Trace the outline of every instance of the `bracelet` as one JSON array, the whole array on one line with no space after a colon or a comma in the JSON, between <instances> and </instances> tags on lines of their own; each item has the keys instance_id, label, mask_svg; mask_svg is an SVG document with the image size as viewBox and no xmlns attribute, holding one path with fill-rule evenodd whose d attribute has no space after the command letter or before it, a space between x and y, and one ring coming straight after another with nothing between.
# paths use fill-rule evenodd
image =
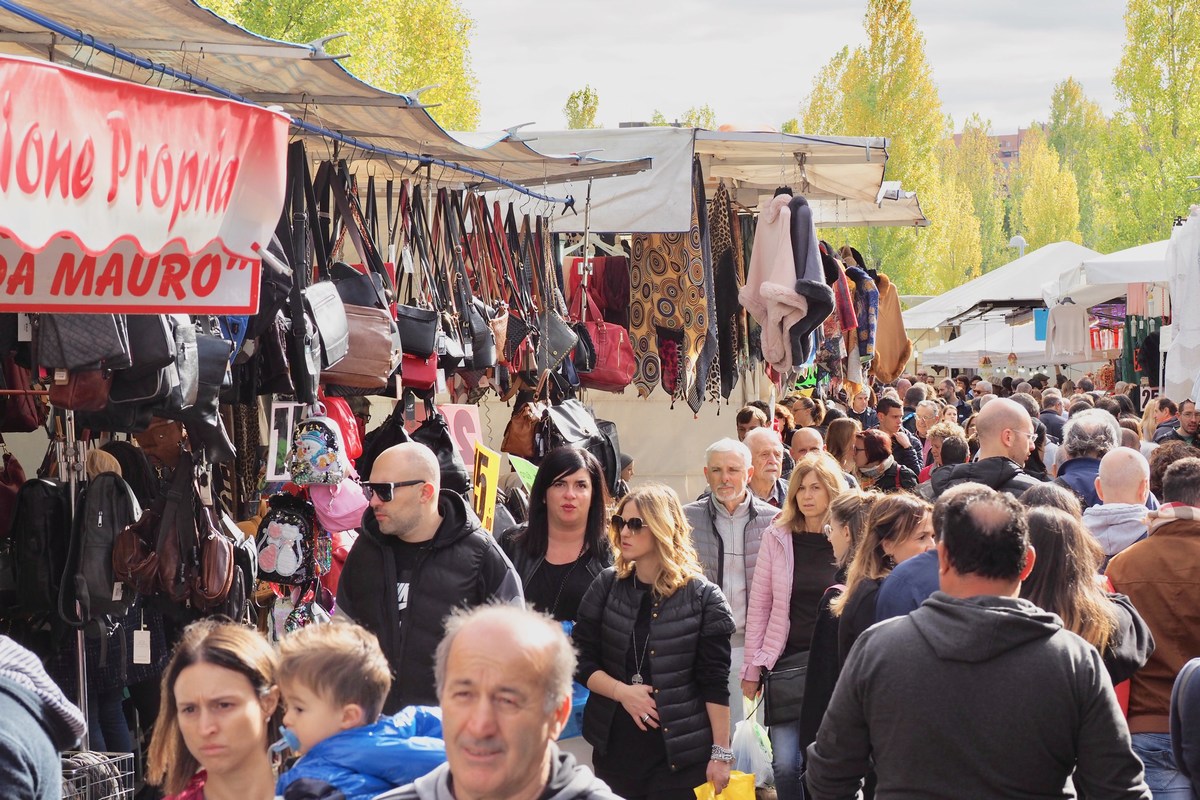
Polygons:
<instances>
[{"instance_id":1,"label":"bracelet","mask_svg":"<svg viewBox=\"0 0 1200 800\"><path fill-rule=\"evenodd\" d=\"M732 750L724 748L719 745L713 744L711 750L710 760L715 761L730 763L735 760L735 756Z\"/></svg>"}]
</instances>

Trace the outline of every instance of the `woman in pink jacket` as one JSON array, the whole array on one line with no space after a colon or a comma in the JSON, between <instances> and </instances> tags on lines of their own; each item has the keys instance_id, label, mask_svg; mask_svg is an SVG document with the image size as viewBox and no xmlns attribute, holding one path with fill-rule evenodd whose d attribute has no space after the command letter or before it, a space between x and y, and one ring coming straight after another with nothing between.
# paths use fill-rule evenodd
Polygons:
<instances>
[{"instance_id":1,"label":"woman in pink jacket","mask_svg":"<svg viewBox=\"0 0 1200 800\"><path fill-rule=\"evenodd\" d=\"M820 599L835 577L834 552L825 531L829 518L829 506L847 487L842 469L827 453L811 453L794 466L784 505L774 523L764 531L747 610L745 662L741 673L744 696L752 699L762 690L763 668L772 672L776 683L772 689L769 679L765 701L767 722L774 755L773 763L778 800L804 800L801 779L803 752L799 746L799 724L801 704L796 692L802 693L809 648ZM782 701L785 682L789 687L786 701Z\"/></svg>"}]
</instances>

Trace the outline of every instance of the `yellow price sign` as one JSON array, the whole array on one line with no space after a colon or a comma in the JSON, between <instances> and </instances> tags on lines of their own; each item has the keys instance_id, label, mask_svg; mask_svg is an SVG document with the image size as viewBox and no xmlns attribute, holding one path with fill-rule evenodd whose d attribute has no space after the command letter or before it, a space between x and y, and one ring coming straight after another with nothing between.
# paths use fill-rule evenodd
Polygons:
<instances>
[{"instance_id":1,"label":"yellow price sign","mask_svg":"<svg viewBox=\"0 0 1200 800\"><path fill-rule=\"evenodd\" d=\"M502 455L476 441L474 455L473 507L484 528L493 533L500 467Z\"/></svg>"}]
</instances>

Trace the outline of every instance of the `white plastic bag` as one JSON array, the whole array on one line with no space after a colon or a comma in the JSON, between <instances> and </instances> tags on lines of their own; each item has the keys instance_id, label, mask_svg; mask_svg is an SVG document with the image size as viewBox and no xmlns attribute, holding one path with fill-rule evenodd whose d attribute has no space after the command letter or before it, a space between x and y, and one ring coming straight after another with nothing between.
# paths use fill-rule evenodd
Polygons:
<instances>
[{"instance_id":1,"label":"white plastic bag","mask_svg":"<svg viewBox=\"0 0 1200 800\"><path fill-rule=\"evenodd\" d=\"M735 757L734 769L754 775L755 785L759 787L774 785L771 747L766 730L752 717L740 721L736 724L731 747Z\"/></svg>"}]
</instances>

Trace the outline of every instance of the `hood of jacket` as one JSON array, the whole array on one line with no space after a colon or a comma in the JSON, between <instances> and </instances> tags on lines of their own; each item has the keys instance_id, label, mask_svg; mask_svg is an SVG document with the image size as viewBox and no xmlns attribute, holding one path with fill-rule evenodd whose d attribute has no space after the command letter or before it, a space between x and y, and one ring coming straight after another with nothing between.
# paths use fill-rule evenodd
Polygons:
<instances>
[{"instance_id":1,"label":"hood of jacket","mask_svg":"<svg viewBox=\"0 0 1200 800\"><path fill-rule=\"evenodd\" d=\"M1089 507L1099 504L1100 500L1095 487L1095 479L1099 474L1100 459L1089 457L1077 457L1067 460L1059 465L1057 473L1058 480L1068 485L1080 498L1085 507Z\"/></svg>"},{"instance_id":2,"label":"hood of jacket","mask_svg":"<svg viewBox=\"0 0 1200 800\"><path fill-rule=\"evenodd\" d=\"M983 596L961 599L937 591L909 616L918 631L941 660L969 663L980 663L992 660L1028 643L1049 638L1063 628L1059 616L1041 610L1026 599L994 596Z\"/></svg>"},{"instance_id":3,"label":"hood of jacket","mask_svg":"<svg viewBox=\"0 0 1200 800\"><path fill-rule=\"evenodd\" d=\"M1147 535L1147 526L1148 510L1145 505L1135 504L1114 503L1097 505L1087 508L1082 515L1084 523L1110 557L1122 551Z\"/></svg>"},{"instance_id":4,"label":"hood of jacket","mask_svg":"<svg viewBox=\"0 0 1200 800\"><path fill-rule=\"evenodd\" d=\"M443 739L440 711L437 707L409 706L393 717L384 716L374 723L343 731L320 742L290 770L282 775L277 786L278 795L293 781L306 778L324 781L338 788L348 800L371 797L395 787L404 785L430 772L445 762L445 747Z\"/></svg>"},{"instance_id":5,"label":"hood of jacket","mask_svg":"<svg viewBox=\"0 0 1200 800\"><path fill-rule=\"evenodd\" d=\"M950 487L968 482L977 482L998 490L1007 484L1014 478L1026 474L1016 463L1005 457L992 457L978 461L955 465L935 470L930 476L935 495L939 495Z\"/></svg>"},{"instance_id":6,"label":"hood of jacket","mask_svg":"<svg viewBox=\"0 0 1200 800\"><path fill-rule=\"evenodd\" d=\"M437 530L432 541L432 547L436 549L447 547L465 538L474 531L483 530L480 522L473 512L468 509L462 496L448 489L441 489L437 508L442 517L442 521ZM369 506L362 517L362 532L382 544L385 540L372 511Z\"/></svg>"},{"instance_id":7,"label":"hood of jacket","mask_svg":"<svg viewBox=\"0 0 1200 800\"><path fill-rule=\"evenodd\" d=\"M33 653L6 636L0 635L0 688L28 710L31 716L39 721L57 750L65 750L75 746L87 729L87 724L81 711L69 701L46 672L40 659Z\"/></svg>"}]
</instances>

